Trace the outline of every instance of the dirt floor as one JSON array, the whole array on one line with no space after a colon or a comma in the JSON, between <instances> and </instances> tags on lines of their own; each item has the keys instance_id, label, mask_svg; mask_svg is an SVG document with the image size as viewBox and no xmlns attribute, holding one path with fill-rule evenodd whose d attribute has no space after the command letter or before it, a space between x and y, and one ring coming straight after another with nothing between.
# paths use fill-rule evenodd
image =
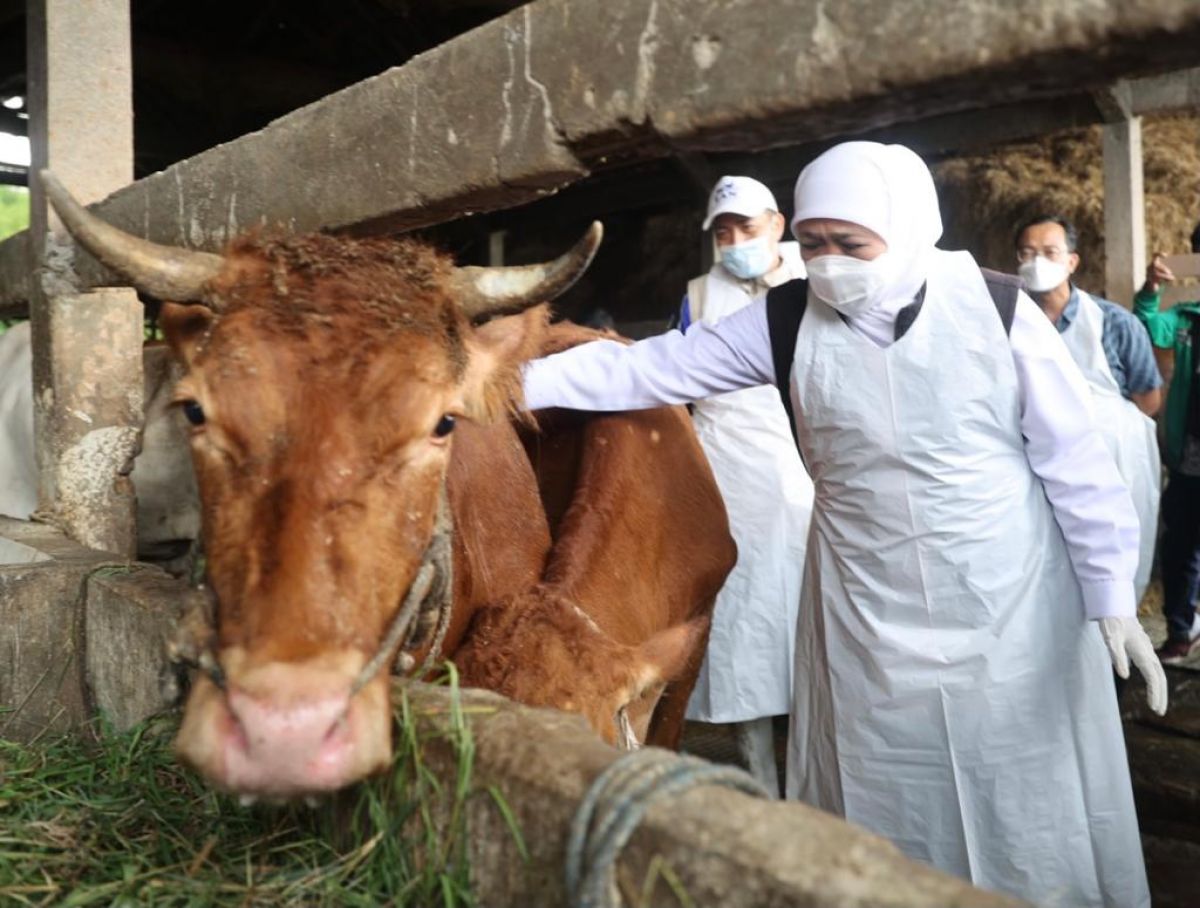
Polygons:
<instances>
[{"instance_id":1,"label":"dirt floor","mask_svg":"<svg viewBox=\"0 0 1200 908\"><path fill-rule=\"evenodd\" d=\"M1145 708L1144 685L1136 672L1129 682L1119 685L1119 698L1154 908L1196 908L1200 903L1200 652L1185 664L1165 667L1172 696L1166 717L1156 717ZM685 728L683 749L718 762L741 765L731 726L689 722ZM1141 604L1141 621L1157 647L1166 635L1161 610L1161 592L1155 584ZM776 752L779 765L784 766L787 728L785 721L776 721Z\"/></svg>"}]
</instances>

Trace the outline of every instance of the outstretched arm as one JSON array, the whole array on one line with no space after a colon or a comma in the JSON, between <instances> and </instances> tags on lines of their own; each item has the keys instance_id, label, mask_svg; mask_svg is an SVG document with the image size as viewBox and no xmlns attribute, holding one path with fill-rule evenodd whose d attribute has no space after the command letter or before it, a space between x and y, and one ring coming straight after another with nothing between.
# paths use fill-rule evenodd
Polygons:
<instances>
[{"instance_id":1,"label":"outstretched arm","mask_svg":"<svg viewBox=\"0 0 1200 908\"><path fill-rule=\"evenodd\" d=\"M613 341L597 341L528 363L524 373L525 405L529 410L556 407L584 410L628 410L691 402L727 392L772 382L774 376L764 301L759 301L712 325L697 322L684 334L674 330L628 345Z\"/></svg>"}]
</instances>

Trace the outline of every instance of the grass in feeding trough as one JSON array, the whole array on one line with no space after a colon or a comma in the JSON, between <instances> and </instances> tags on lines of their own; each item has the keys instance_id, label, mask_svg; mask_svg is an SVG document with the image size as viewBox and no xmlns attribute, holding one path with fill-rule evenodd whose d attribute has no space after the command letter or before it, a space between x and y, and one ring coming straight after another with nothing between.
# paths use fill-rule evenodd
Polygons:
<instances>
[{"instance_id":1,"label":"grass in feeding trough","mask_svg":"<svg viewBox=\"0 0 1200 908\"><path fill-rule=\"evenodd\" d=\"M177 762L170 748L177 718L157 718L127 734L79 735L27 746L0 741L0 905L209 906L303 905L308 906L458 906L472 904L468 878L465 804L472 795L473 744L451 671L451 708L446 716L418 718L402 689L396 697L396 757L390 774L310 808L297 805L241 807L234 798L217 793ZM448 748L457 759L453 778L439 778L426 761L428 747Z\"/></svg>"}]
</instances>

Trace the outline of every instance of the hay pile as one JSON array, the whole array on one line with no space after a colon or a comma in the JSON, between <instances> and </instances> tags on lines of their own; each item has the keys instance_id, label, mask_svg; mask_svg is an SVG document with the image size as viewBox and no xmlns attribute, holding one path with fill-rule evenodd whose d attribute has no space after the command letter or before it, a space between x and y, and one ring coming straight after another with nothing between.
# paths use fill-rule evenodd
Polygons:
<instances>
[{"instance_id":1,"label":"hay pile","mask_svg":"<svg viewBox=\"0 0 1200 908\"><path fill-rule=\"evenodd\" d=\"M1079 228L1081 263L1077 281L1084 288L1103 293L1105 264L1101 130L1099 126L1052 135L1035 142L1015 144L991 152L948 160L933 167L946 228L940 247L970 250L983 265L1012 273L1016 268L1012 237L1014 228L1025 218L1048 211L1064 214ZM1148 117L1143 120L1144 172L1148 255L1155 250L1177 253L1189 252L1189 237L1200 217L1200 119L1193 117Z\"/></svg>"},{"instance_id":2,"label":"hay pile","mask_svg":"<svg viewBox=\"0 0 1200 908\"><path fill-rule=\"evenodd\" d=\"M0 905L53 906L301 906L410 906L424 908L472 905L466 856L465 800L488 794L511 816L494 791L476 793L471 778L474 745L456 696L449 716L436 723L418 719L403 696L398 706L394 772L312 809L299 806L241 806L231 797L218 794L178 764L170 748L177 720L162 717L124 735L76 736L26 745L0 740ZM436 779L425 762L425 747L450 747L458 762L457 779ZM445 730L436 735L428 729L435 724Z\"/></svg>"}]
</instances>

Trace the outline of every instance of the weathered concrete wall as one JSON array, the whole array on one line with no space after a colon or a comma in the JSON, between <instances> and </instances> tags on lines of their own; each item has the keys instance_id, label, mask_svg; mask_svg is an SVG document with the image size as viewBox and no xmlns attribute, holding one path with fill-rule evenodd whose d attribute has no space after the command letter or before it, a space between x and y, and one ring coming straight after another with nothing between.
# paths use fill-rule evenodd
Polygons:
<instances>
[{"instance_id":1,"label":"weathered concrete wall","mask_svg":"<svg viewBox=\"0 0 1200 908\"><path fill-rule=\"evenodd\" d=\"M1118 4L1066 0L1048 8L1039 0L1000 3L953 0L852 0L832 6L807 0L746 0L732 16L724 0L619 0L594 4L539 0L395 68L282 118L260 131L197 156L112 195L96 211L126 229L162 242L218 249L233 233L264 220L299 230L348 227L375 230L406 228L527 202L627 158L693 150L751 149L802 142L950 112L1066 93L1123 76L1190 65L1200 33L1200 5L1191 0L1147 0ZM18 254L0 245L0 303L20 296L25 278ZM107 279L93 266L88 281Z\"/></svg>"},{"instance_id":2,"label":"weathered concrete wall","mask_svg":"<svg viewBox=\"0 0 1200 908\"><path fill-rule=\"evenodd\" d=\"M167 705L160 682L167 673L164 644L176 620L185 586L154 566L116 560L109 554L81 547L52 526L0 518L0 736L21 740L76 728L100 712L118 729L126 729Z\"/></svg>"},{"instance_id":3,"label":"weathered concrete wall","mask_svg":"<svg viewBox=\"0 0 1200 908\"><path fill-rule=\"evenodd\" d=\"M84 617L85 637L85 668L92 706L119 730L127 729L171 704L174 678L166 657L166 644L180 615L184 583L156 568L139 564L137 571L93 577L88 584Z\"/></svg>"},{"instance_id":4,"label":"weathered concrete wall","mask_svg":"<svg viewBox=\"0 0 1200 908\"><path fill-rule=\"evenodd\" d=\"M64 731L86 721L88 714L83 682L82 653L82 593L87 576L113 563L110 556L83 548L50 527L0 517L0 619L0 737L27 740L46 732Z\"/></svg>"}]
</instances>

